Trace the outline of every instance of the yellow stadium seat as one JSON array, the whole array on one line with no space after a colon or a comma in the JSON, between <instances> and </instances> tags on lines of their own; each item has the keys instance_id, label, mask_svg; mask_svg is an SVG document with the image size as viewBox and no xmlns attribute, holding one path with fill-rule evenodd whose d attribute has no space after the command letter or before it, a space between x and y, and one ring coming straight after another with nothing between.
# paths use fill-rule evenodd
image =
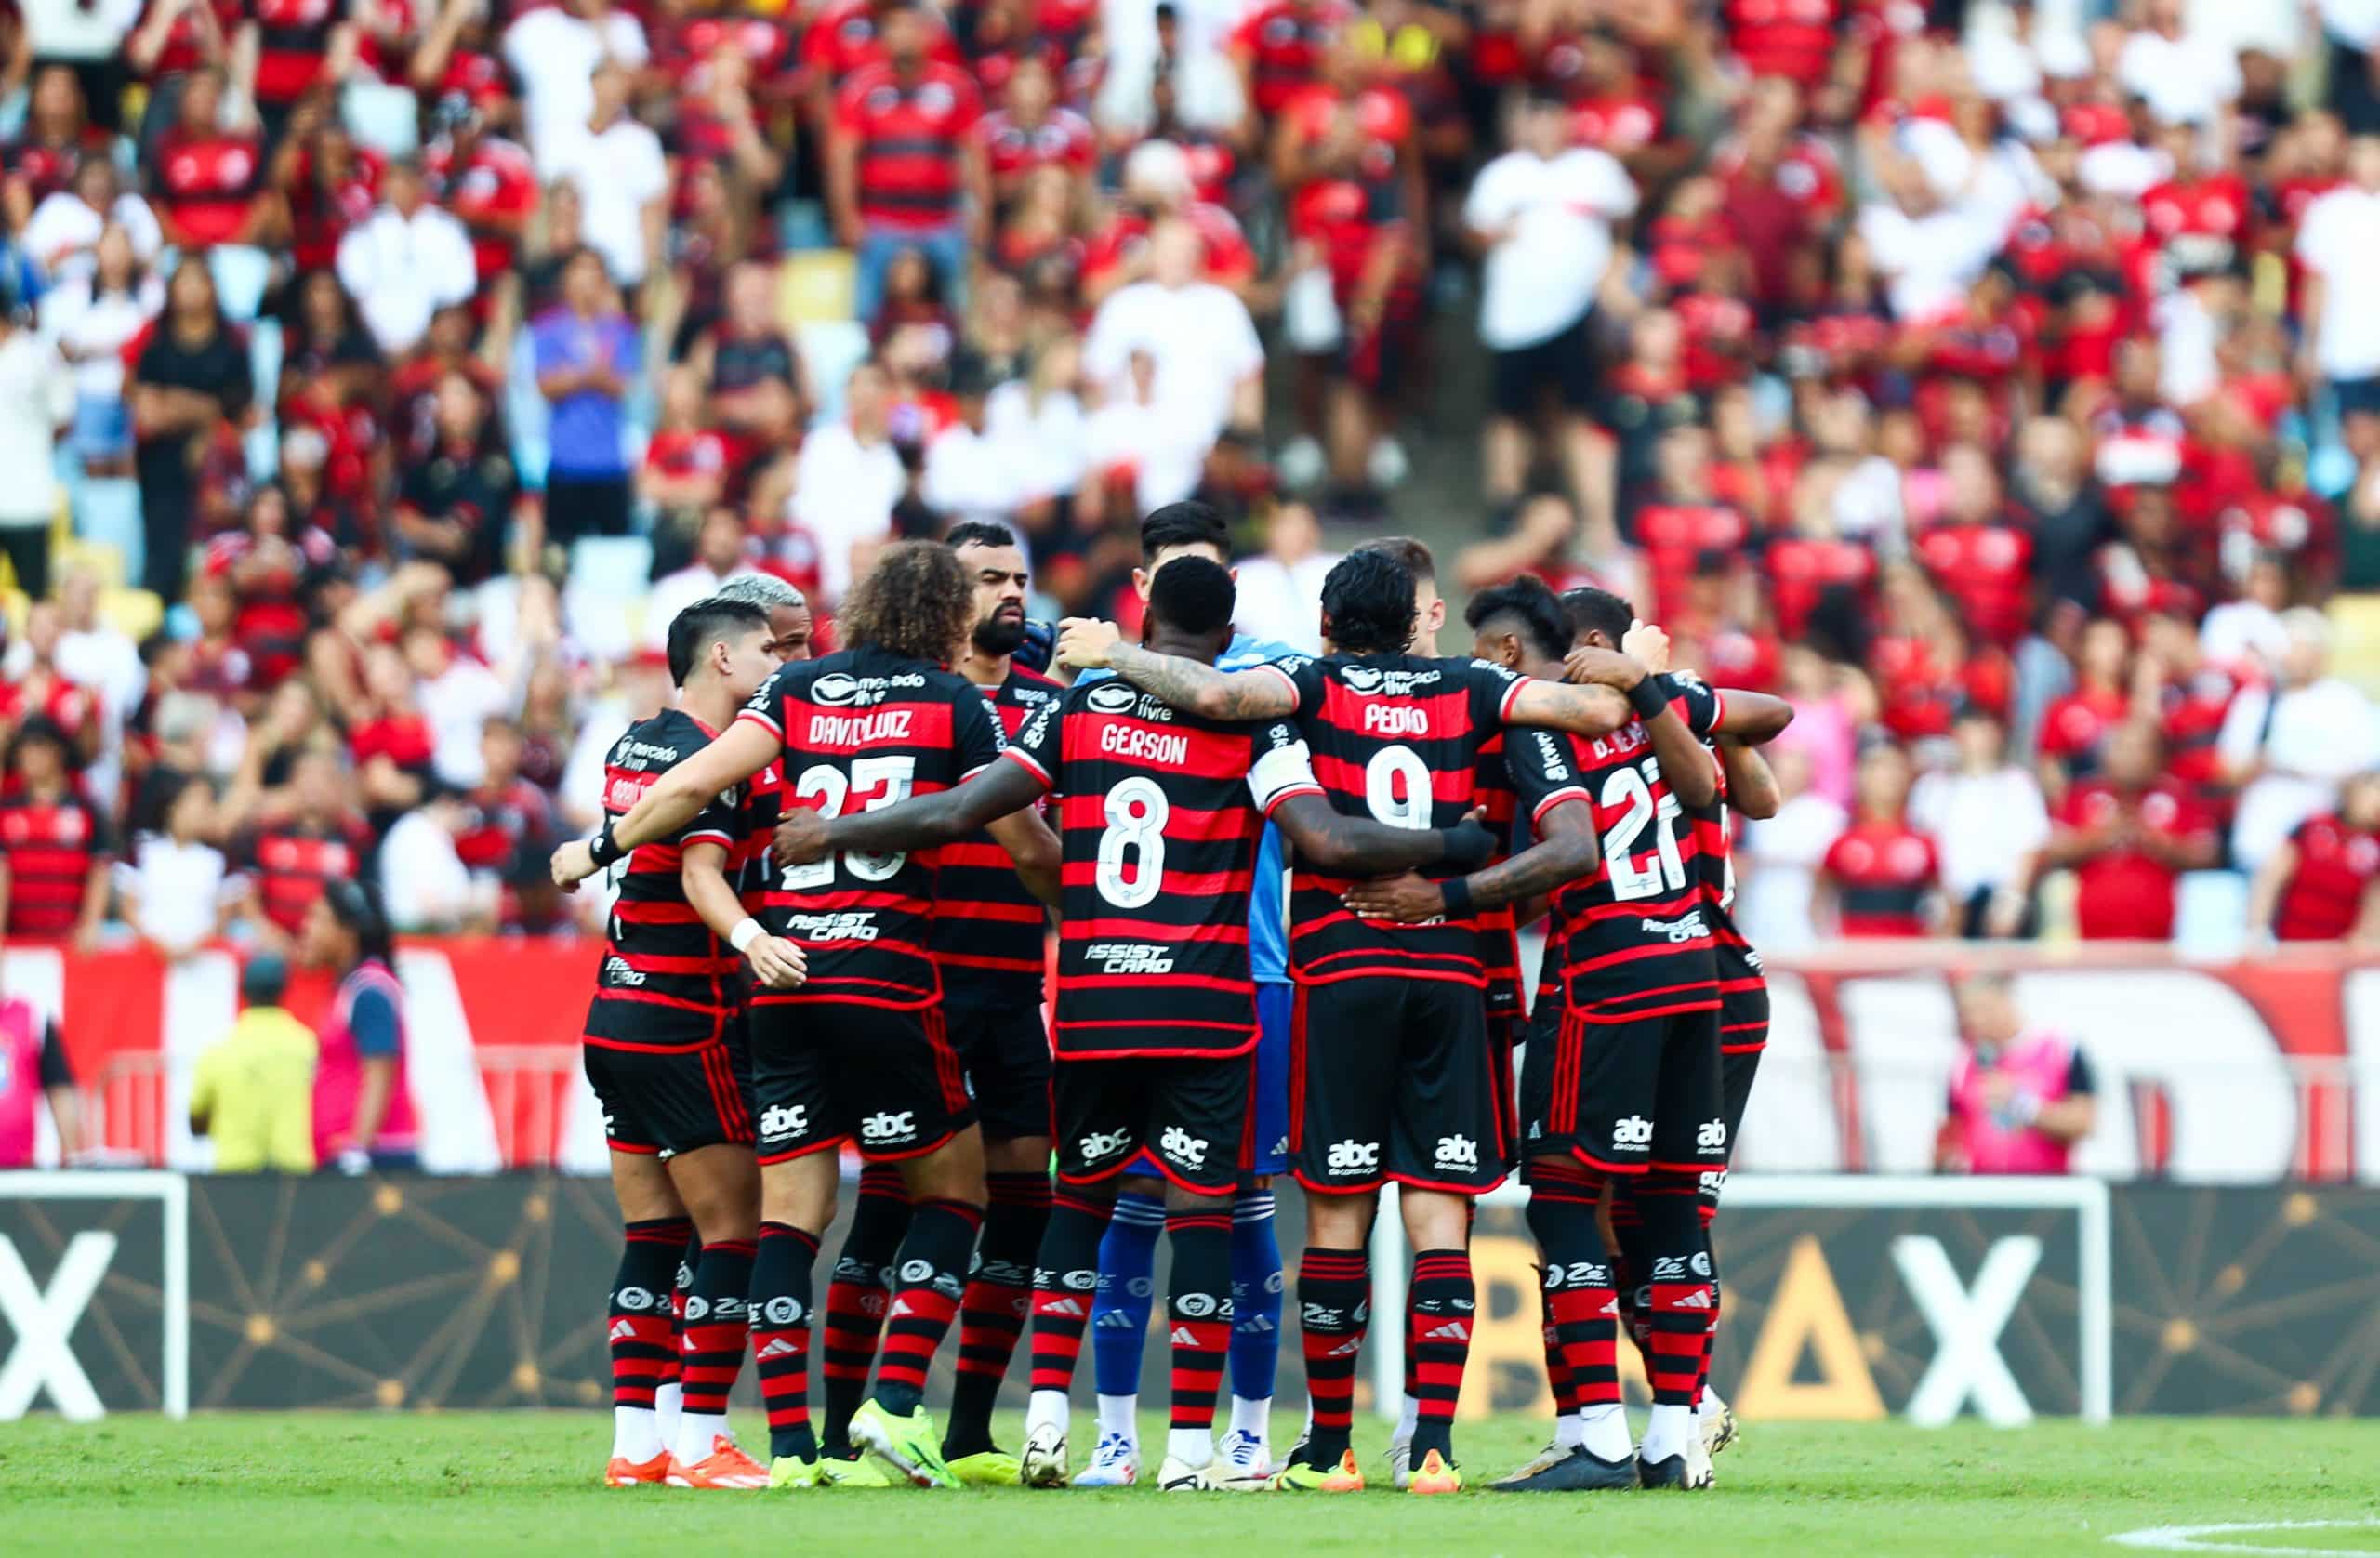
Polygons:
<instances>
[{"instance_id":1,"label":"yellow stadium seat","mask_svg":"<svg viewBox=\"0 0 2380 1558\"><path fill-rule=\"evenodd\" d=\"M857 265L852 253L840 249L805 251L789 256L778 268L778 317L787 330L797 330L804 324L847 322L853 317Z\"/></svg>"},{"instance_id":2,"label":"yellow stadium seat","mask_svg":"<svg viewBox=\"0 0 2380 1558\"><path fill-rule=\"evenodd\" d=\"M126 584L126 561L123 549L113 543L71 537L54 547L52 566L53 579L70 570L79 568L95 574L102 589L120 588Z\"/></svg>"},{"instance_id":3,"label":"yellow stadium seat","mask_svg":"<svg viewBox=\"0 0 2380 1558\"><path fill-rule=\"evenodd\" d=\"M2370 695L2380 699L2380 594L2339 595L2333 600L2327 612L2334 633L2334 667L2336 673Z\"/></svg>"},{"instance_id":4,"label":"yellow stadium seat","mask_svg":"<svg viewBox=\"0 0 2380 1558\"><path fill-rule=\"evenodd\" d=\"M157 594L144 589L114 587L103 589L98 607L100 617L115 629L139 642L156 633L163 625L165 604Z\"/></svg>"}]
</instances>

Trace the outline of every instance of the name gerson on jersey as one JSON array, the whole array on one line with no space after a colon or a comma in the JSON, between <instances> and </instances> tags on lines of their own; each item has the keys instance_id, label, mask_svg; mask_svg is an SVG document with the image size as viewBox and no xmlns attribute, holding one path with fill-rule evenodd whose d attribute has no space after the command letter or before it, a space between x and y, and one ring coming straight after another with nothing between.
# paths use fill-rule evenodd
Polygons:
<instances>
[{"instance_id":1,"label":"name gerson on jersey","mask_svg":"<svg viewBox=\"0 0 2380 1558\"><path fill-rule=\"evenodd\" d=\"M1029 1010L1038 1009L1041 997L1044 937L1048 921L1043 904L1025 888L1008 852L985 830L938 850L938 896L932 946L949 1000ZM1012 742L1031 717L1044 707L1054 707L1066 691L1059 682L1023 667L1012 667L1001 686L976 689Z\"/></svg>"},{"instance_id":2,"label":"name gerson on jersey","mask_svg":"<svg viewBox=\"0 0 2380 1558\"><path fill-rule=\"evenodd\" d=\"M1583 740L1547 731L1515 731L1507 744L1507 765L1523 815L1534 821L1564 799L1584 799L1591 810L1601 858L1595 871L1555 891L1550 906L1545 983L1559 978L1565 1006L1589 1022L1620 1022L1717 1007L1719 996L1698 833L1664 778L1644 723L1633 719L1607 736ZM1698 737L1707 737L1723 712L1717 693L1691 676L1667 678L1673 705Z\"/></svg>"},{"instance_id":3,"label":"name gerson on jersey","mask_svg":"<svg viewBox=\"0 0 2380 1558\"><path fill-rule=\"evenodd\" d=\"M1117 680L1078 685L1025 722L1008 754L1056 794L1063 862L1062 919L1054 1032L1056 1054L1070 1059L1245 1053L1257 1040L1249 915L1265 817L1289 796L1320 793L1296 727L1288 721L1221 723L1181 712Z\"/></svg>"},{"instance_id":4,"label":"name gerson on jersey","mask_svg":"<svg viewBox=\"0 0 2380 1558\"><path fill-rule=\"evenodd\" d=\"M945 790L998 759L1006 745L999 726L974 685L940 666L865 645L823 659L787 663L761 686L738 717L770 730L781 742L782 806L815 809L829 817L891 806L908 797ZM770 933L802 944L809 960L809 979L796 990L755 992L756 1005L822 999L900 1008L930 1005L943 993L930 951L937 891L935 853L839 852L809 865L781 869L764 856L756 863L758 917Z\"/></svg>"},{"instance_id":5,"label":"name gerson on jersey","mask_svg":"<svg viewBox=\"0 0 2380 1558\"><path fill-rule=\"evenodd\" d=\"M1481 745L1504 726L1508 708L1528 680L1484 660L1396 655L1289 657L1265 667L1287 681L1297 696L1295 718L1323 790L1339 812L1414 829L1452 828L1480 798L1478 769ZM1408 925L1357 919L1340 897L1353 879L1312 871L1300 864L1292 872L1290 966L1299 981L1313 984L1359 977L1435 978L1485 986L1487 979L1476 918Z\"/></svg>"},{"instance_id":6,"label":"name gerson on jersey","mask_svg":"<svg viewBox=\"0 0 2380 1558\"><path fill-rule=\"evenodd\" d=\"M641 845L607 867L616 896L607 920L607 945L588 1022L587 1043L608 1047L694 1046L710 1042L734 998L731 978L741 959L708 929L685 896L681 878L683 849L698 841L717 842L733 856L742 839L741 786L720 796L669 838ZM709 744L716 734L690 715L673 707L629 728L608 755L602 804L608 818L625 816L657 778Z\"/></svg>"}]
</instances>

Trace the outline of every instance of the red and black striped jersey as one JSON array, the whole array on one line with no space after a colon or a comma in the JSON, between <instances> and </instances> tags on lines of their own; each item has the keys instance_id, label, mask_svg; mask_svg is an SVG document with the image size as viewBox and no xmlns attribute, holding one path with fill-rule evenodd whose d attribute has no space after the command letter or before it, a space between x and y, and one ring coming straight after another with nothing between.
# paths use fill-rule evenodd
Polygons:
<instances>
[{"instance_id":1,"label":"red and black striped jersey","mask_svg":"<svg viewBox=\"0 0 2380 1558\"><path fill-rule=\"evenodd\" d=\"M92 866L112 855L114 841L105 815L72 790L51 801L20 794L0 801L0 858L7 868L8 885L6 933L10 936L47 937L67 935L77 929Z\"/></svg>"},{"instance_id":2,"label":"red and black striped jersey","mask_svg":"<svg viewBox=\"0 0 2380 1558\"><path fill-rule=\"evenodd\" d=\"M776 867L770 855L776 826L782 816L785 788L783 762L772 761L747 782L741 814L742 841L731 857L731 869L746 913L758 918Z\"/></svg>"},{"instance_id":3,"label":"red and black striped jersey","mask_svg":"<svg viewBox=\"0 0 2380 1558\"><path fill-rule=\"evenodd\" d=\"M1731 915L1736 885L1732 857L1734 813L1728 802L1726 770L1713 748L1711 757L1717 771L1718 791L1711 806L1684 808L1694 827L1703 894L1704 919L1712 933L1722 997L1765 988L1759 955L1745 939Z\"/></svg>"},{"instance_id":4,"label":"red and black striped jersey","mask_svg":"<svg viewBox=\"0 0 2380 1558\"><path fill-rule=\"evenodd\" d=\"M1281 677L1296 693L1296 724L1311 750L1314 773L1338 811L1420 830L1453 827L1480 799L1478 774L1480 744L1502 727L1509 704L1528 680L1484 660L1395 655L1288 657L1263 667ZM1341 900L1352 878L1325 875L1298 865L1292 875L1290 960L1295 979L1311 984L1356 977L1439 978L1485 986L1477 919L1441 919L1416 926L1358 919Z\"/></svg>"},{"instance_id":5,"label":"red and black striped jersey","mask_svg":"<svg viewBox=\"0 0 2380 1558\"><path fill-rule=\"evenodd\" d=\"M642 1048L707 1042L716 1033L716 1023L672 1021L671 1013L714 1018L733 1005L737 955L706 925L687 898L681 883L682 851L696 841L715 842L733 855L740 841L741 786L712 799L699 814L666 839L640 845L606 867L616 895L606 922L607 944L585 1037L589 1044ZM682 709L671 708L630 726L607 755L602 807L610 819L627 815L658 778L708 745L717 734Z\"/></svg>"},{"instance_id":6,"label":"red and black striped jersey","mask_svg":"<svg viewBox=\"0 0 2380 1558\"><path fill-rule=\"evenodd\" d=\"M1721 1003L1697 828L1682 823L1682 806L1664 780L1645 724L1633 719L1606 737L1575 740L1551 732L1526 732L1508 747L1508 766L1519 792L1522 813L1533 823L1563 799L1582 799L1590 806L1601 856L1596 870L1558 889L1553 898L1545 967L1547 982L1559 978L1566 1008L1589 1022L1619 1022L1717 1007ZM1715 693L1689 676L1670 679L1672 701L1697 736L1707 736L1723 711Z\"/></svg>"},{"instance_id":7,"label":"red and black striped jersey","mask_svg":"<svg viewBox=\"0 0 2380 1558\"><path fill-rule=\"evenodd\" d=\"M1521 1016L1526 1013L1515 912L1510 904L1479 912L1480 957L1486 971L1488 1008L1490 1018ZM1516 791L1506 771L1505 747L1508 733L1501 729L1489 734L1480 745L1478 773L1479 802L1485 812L1484 825L1500 842L1491 865L1508 858L1515 840Z\"/></svg>"},{"instance_id":8,"label":"red and black striped jersey","mask_svg":"<svg viewBox=\"0 0 2380 1558\"><path fill-rule=\"evenodd\" d=\"M298 817L259 828L239 852L247 864L265 916L285 933L298 934L309 909L331 880L358 878L372 844L370 831L361 817L347 815L324 824Z\"/></svg>"},{"instance_id":9,"label":"red and black striped jersey","mask_svg":"<svg viewBox=\"0 0 2380 1558\"><path fill-rule=\"evenodd\" d=\"M934 931L930 942L949 1000L1009 1004L1030 1010L1041 1000L1047 917L1043 904L1025 886L1008 852L985 830L944 846L937 852L939 877ZM1062 700L1065 689L1054 680L1014 666L1000 687L977 689L1012 742L1031 715Z\"/></svg>"},{"instance_id":10,"label":"red and black striped jersey","mask_svg":"<svg viewBox=\"0 0 2380 1558\"><path fill-rule=\"evenodd\" d=\"M1297 729L1290 721L1221 722L1181 712L1117 680L1075 687L1060 703L1047 704L1025 724L1009 754L1057 794L1064 865L1054 1045L1059 1056L1077 1059L1144 1055L1232 1055L1253 1047L1257 1035L1249 918L1264 820L1274 807L1294 794L1320 794Z\"/></svg>"},{"instance_id":11,"label":"red and black striped jersey","mask_svg":"<svg viewBox=\"0 0 2380 1558\"><path fill-rule=\"evenodd\" d=\"M941 666L864 645L826 658L785 664L755 694L738 718L760 724L783 743L784 806L811 808L831 817L949 788L997 759L1006 746L1000 726L973 685ZM798 990L756 992L756 1004L826 999L895 1007L922 1006L940 999L942 989L930 950L938 891L934 852L890 853L841 852L805 865L768 871L758 917L771 933L803 944L809 961L809 978Z\"/></svg>"}]
</instances>

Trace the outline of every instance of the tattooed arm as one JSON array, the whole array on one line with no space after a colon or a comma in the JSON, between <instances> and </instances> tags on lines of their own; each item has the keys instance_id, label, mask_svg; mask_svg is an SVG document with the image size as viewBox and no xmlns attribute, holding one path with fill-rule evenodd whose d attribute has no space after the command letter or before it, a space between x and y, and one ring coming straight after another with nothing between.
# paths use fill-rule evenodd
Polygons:
<instances>
[{"instance_id":1,"label":"tattooed arm","mask_svg":"<svg viewBox=\"0 0 2380 1558\"><path fill-rule=\"evenodd\" d=\"M1405 870L1425 865L1466 866L1488 859L1497 845L1493 836L1469 817L1454 829L1416 830L1340 813L1319 794L1289 796L1276 806L1269 816L1294 847L1301 864L1329 875L1355 875Z\"/></svg>"},{"instance_id":2,"label":"tattooed arm","mask_svg":"<svg viewBox=\"0 0 2380 1558\"><path fill-rule=\"evenodd\" d=\"M1114 624L1087 619L1066 619L1057 647L1058 659L1079 669L1106 668L1175 708L1215 720L1251 720L1280 718L1297 712L1295 686L1281 673L1263 668L1230 673L1185 657L1160 654L1121 641Z\"/></svg>"},{"instance_id":3,"label":"tattooed arm","mask_svg":"<svg viewBox=\"0 0 2380 1558\"><path fill-rule=\"evenodd\" d=\"M1538 821L1539 841L1516 856L1462 878L1474 911L1490 909L1545 893L1594 871L1601 859L1591 810L1583 799L1570 799L1550 809ZM1410 874L1389 880L1357 883L1343 895L1344 903L1360 917L1414 923L1444 915L1447 907L1442 885Z\"/></svg>"}]
</instances>

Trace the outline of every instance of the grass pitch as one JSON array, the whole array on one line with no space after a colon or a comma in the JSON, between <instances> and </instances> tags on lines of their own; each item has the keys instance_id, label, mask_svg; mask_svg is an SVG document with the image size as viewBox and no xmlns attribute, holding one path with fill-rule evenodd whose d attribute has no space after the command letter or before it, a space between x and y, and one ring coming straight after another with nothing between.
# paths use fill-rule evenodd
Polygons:
<instances>
[{"instance_id":1,"label":"grass pitch","mask_svg":"<svg viewBox=\"0 0 2380 1558\"><path fill-rule=\"evenodd\" d=\"M2265 1528L2163 1538L2215 1552L2380 1553L2380 1420L2131 1419L2099 1430L2056 1421L2021 1429L1753 1424L1718 1463L1720 1485L1709 1493L1414 1499L1378 1490L1353 1497L998 1491L726 1494L595 1486L609 1443L608 1415L593 1414L220 1414L178 1423L130 1415L83 1428L40 1419L0 1426L0 1552L52 1555L409 1552L716 1555L959 1558L1029 1552L1048 1558L1255 1558L1308 1553L1644 1555L1648 1558L1780 1553L1796 1558L2094 1554L2118 1558L2143 1549L2114 1541L2123 1532L2218 1525ZM1533 1453L1544 1430L1534 1421L1504 1419L1459 1425L1465 1471L1483 1482ZM1384 1431L1358 1426L1367 1476L1377 1471ZM1143 1444L1162 1446L1162 1418L1150 1417ZM1276 1444L1289 1444L1298 1424L1278 1420ZM1091 1424L1078 1412L1081 1460Z\"/></svg>"}]
</instances>

